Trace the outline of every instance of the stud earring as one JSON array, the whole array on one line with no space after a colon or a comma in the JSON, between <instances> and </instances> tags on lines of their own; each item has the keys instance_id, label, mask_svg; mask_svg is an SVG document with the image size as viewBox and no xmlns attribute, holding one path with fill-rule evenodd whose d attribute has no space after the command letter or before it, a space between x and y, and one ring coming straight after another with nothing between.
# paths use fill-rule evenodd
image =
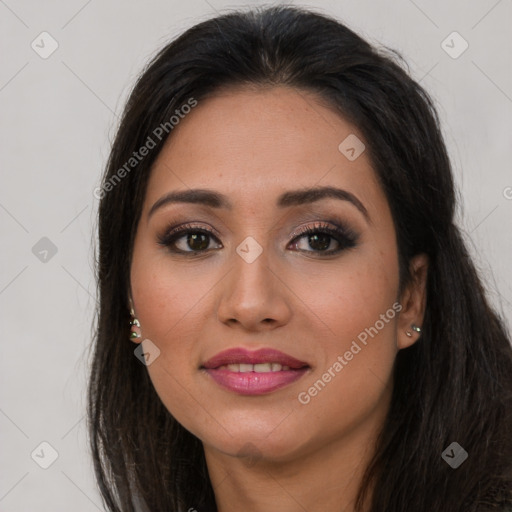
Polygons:
<instances>
[{"instance_id":1,"label":"stud earring","mask_svg":"<svg viewBox=\"0 0 512 512\"><path fill-rule=\"evenodd\" d=\"M131 309L130 314L132 318L131 317L130 324L131 328L130 337L131 341L137 342L135 341L141 338L141 331L140 324L139 320L135 317L135 314L133 309Z\"/></svg>"},{"instance_id":2,"label":"stud earring","mask_svg":"<svg viewBox=\"0 0 512 512\"><path fill-rule=\"evenodd\" d=\"M421 328L417 326L414 324L412 324L411 327L415 332L420 333L422 332ZM410 331L406 331L406 335L409 337L412 337L412 333Z\"/></svg>"}]
</instances>

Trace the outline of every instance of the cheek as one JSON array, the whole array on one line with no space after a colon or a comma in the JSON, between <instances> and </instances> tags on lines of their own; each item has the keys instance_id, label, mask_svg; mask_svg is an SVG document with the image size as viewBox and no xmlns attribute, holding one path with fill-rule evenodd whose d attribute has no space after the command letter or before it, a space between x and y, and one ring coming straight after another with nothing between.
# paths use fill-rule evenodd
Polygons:
<instances>
[{"instance_id":1,"label":"cheek","mask_svg":"<svg viewBox=\"0 0 512 512\"><path fill-rule=\"evenodd\" d=\"M396 339L396 323L401 305L393 300L393 294L386 298L378 295L366 299L357 293L351 294L347 290L337 302L338 307L331 311L330 318L326 311L322 319L329 327L329 335L317 341L319 350L323 354L314 373L302 388L315 385L316 390L311 390L311 396L322 393L322 401L335 401L335 408L340 411L355 410L360 406L364 406L377 399L390 378L397 350ZM334 301L329 301L329 307L333 308ZM323 392L324 387L330 389L328 393Z\"/></svg>"},{"instance_id":2,"label":"cheek","mask_svg":"<svg viewBox=\"0 0 512 512\"><path fill-rule=\"evenodd\" d=\"M309 311L309 316L314 316L318 326L328 335L324 342L331 348L342 349L361 333L363 339L365 331L378 323L377 327L384 337L389 338L393 332L393 325L400 307L396 302L398 295L399 281L396 251L392 247L386 251L374 251L368 243L368 249L349 255L335 268L313 274L305 269L301 274L308 277L296 281L293 287L298 296L302 298Z\"/></svg>"},{"instance_id":3,"label":"cheek","mask_svg":"<svg viewBox=\"0 0 512 512\"><path fill-rule=\"evenodd\" d=\"M157 394L168 411L182 422L192 432L197 426L197 405L186 392L193 359L193 346L187 341L194 338L190 332L186 332L194 323L194 305L199 301L200 290L191 291L176 273L170 272L163 258L155 258L155 254L146 254L135 249L131 272L131 283L134 304L141 327L143 340L148 339L158 347L160 353L147 368L148 373ZM187 421L187 418L194 418L195 414L196 422Z\"/></svg>"},{"instance_id":4,"label":"cheek","mask_svg":"<svg viewBox=\"0 0 512 512\"><path fill-rule=\"evenodd\" d=\"M316 324L326 335L317 340L318 347L323 354L315 372L301 389L305 393L303 402L317 402L311 409L318 408L319 415L326 408L341 415L348 410L352 411L355 417L366 408L371 408L380 398L390 380L396 352L396 322L402 306L397 302L399 281L397 256L392 246L388 251L367 250L349 258L330 275L320 274L303 282L297 294L308 298L307 305L316 318Z\"/></svg>"},{"instance_id":5,"label":"cheek","mask_svg":"<svg viewBox=\"0 0 512 512\"><path fill-rule=\"evenodd\" d=\"M329 336L317 341L323 356L321 362L312 375L304 381L297 397L302 427L320 436L335 437L341 431L347 432L358 427L364 420L373 414L384 414L390 396L393 366L396 355L396 323L401 306L396 301L398 278L393 272L387 275L376 265L363 265L360 259L360 268L349 275L338 274L338 280L331 279L327 295L315 294L317 304L310 306L322 316L322 321L329 326ZM319 419L329 418L330 422Z\"/></svg>"},{"instance_id":6,"label":"cheek","mask_svg":"<svg viewBox=\"0 0 512 512\"><path fill-rule=\"evenodd\" d=\"M141 323L142 338L151 340L160 350L160 354L147 369L156 392L171 414L179 418L181 423L191 432L195 432L204 417L197 414L198 401L190 398L196 396L190 385L200 362L199 349L193 341L201 338L200 328L208 317L205 306L210 292L218 279L206 272L196 276L177 271L164 251L154 251L147 240L139 245L136 239L134 250L130 277L134 304L138 319Z\"/></svg>"},{"instance_id":7,"label":"cheek","mask_svg":"<svg viewBox=\"0 0 512 512\"><path fill-rule=\"evenodd\" d=\"M136 241L131 269L131 282L134 304L141 324L143 336L151 339L160 344L177 343L178 339L183 337L183 331L197 324L197 318L201 313L201 302L212 285L207 274L197 279L192 276L176 270L176 265L171 264L165 250L154 251L147 240L142 240L139 246Z\"/></svg>"}]
</instances>

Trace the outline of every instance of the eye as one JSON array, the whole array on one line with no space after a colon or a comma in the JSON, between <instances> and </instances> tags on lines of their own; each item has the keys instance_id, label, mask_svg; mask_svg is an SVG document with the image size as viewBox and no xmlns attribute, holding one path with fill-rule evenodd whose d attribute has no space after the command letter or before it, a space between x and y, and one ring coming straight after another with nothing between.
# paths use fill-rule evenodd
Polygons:
<instances>
[{"instance_id":1,"label":"eye","mask_svg":"<svg viewBox=\"0 0 512 512\"><path fill-rule=\"evenodd\" d=\"M292 248L302 252L314 253L327 256L336 254L346 249L356 246L358 235L349 228L333 223L319 223L313 226L309 226L293 233ZM167 230L164 234L158 237L158 243L168 248L172 253L193 256L197 256L212 250L222 248L222 245L214 233L209 229L200 227L190 224L185 224ZM217 243L218 247L211 247L212 240ZM312 250L307 249L308 245Z\"/></svg>"},{"instance_id":2,"label":"eye","mask_svg":"<svg viewBox=\"0 0 512 512\"><path fill-rule=\"evenodd\" d=\"M212 231L208 229L186 224L170 230L158 237L158 243L168 248L171 252L178 253L185 253L194 254L203 253L211 249L210 243L213 238L222 246Z\"/></svg>"},{"instance_id":3,"label":"eye","mask_svg":"<svg viewBox=\"0 0 512 512\"><path fill-rule=\"evenodd\" d=\"M293 244L295 248L302 252L311 252L323 255L331 255L336 254L348 248L355 247L358 237L352 230L347 227L338 226L337 224L320 223L313 226L308 227L299 231L294 239ZM314 250L307 249L308 246Z\"/></svg>"}]
</instances>

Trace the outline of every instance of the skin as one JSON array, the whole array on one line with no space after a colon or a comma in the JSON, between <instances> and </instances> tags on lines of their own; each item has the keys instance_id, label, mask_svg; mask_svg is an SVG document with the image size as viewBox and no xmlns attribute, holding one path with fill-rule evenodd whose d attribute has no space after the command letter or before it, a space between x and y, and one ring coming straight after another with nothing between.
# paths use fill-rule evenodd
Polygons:
<instances>
[{"instance_id":1,"label":"skin","mask_svg":"<svg viewBox=\"0 0 512 512\"><path fill-rule=\"evenodd\" d=\"M360 480L389 407L393 363L397 352L419 339L410 324L422 325L425 302L426 256L420 254L411 261L412 283L399 295L398 255L393 221L388 204L366 152L351 162L337 148L349 134L363 135L311 93L283 87L253 89L241 88L224 91L200 103L176 126L153 167L135 240L131 270L131 299L142 330L142 340L150 339L162 352L147 369L160 399L173 416L202 441L219 511L352 511ZM222 388L200 369L201 364L222 350L234 347L275 348L311 365L308 373L292 384L263 396L243 396ZM327 257L305 235L298 239L292 236L298 227L317 226L321 220L329 224L335 214L359 236L356 246ZM206 252L198 257L179 256L157 242L167 228L184 222L215 231ZM360 333L377 322L398 300L403 308L316 394L306 405L298 400L349 348ZM328 185L352 192L366 208L370 221L350 202L331 198L282 209L276 206L276 199L284 191ZM166 193L194 188L211 189L226 195L233 204L232 212L199 204L169 203L148 216L151 206ZM249 235L262 246L262 254L250 264L238 255L236 247ZM183 251L197 248L184 235L176 243ZM333 237L329 249L339 246Z\"/></svg>"}]
</instances>

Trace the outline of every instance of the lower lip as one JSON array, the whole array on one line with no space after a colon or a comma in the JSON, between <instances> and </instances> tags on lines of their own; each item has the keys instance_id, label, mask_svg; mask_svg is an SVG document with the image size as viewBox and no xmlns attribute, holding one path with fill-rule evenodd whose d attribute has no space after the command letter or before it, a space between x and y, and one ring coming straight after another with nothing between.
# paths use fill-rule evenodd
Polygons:
<instances>
[{"instance_id":1,"label":"lower lip","mask_svg":"<svg viewBox=\"0 0 512 512\"><path fill-rule=\"evenodd\" d=\"M302 369L260 373L256 372L235 372L225 369L206 369L205 371L221 386L233 392L244 395L258 395L268 393L289 385L302 377L308 371L307 367Z\"/></svg>"}]
</instances>

